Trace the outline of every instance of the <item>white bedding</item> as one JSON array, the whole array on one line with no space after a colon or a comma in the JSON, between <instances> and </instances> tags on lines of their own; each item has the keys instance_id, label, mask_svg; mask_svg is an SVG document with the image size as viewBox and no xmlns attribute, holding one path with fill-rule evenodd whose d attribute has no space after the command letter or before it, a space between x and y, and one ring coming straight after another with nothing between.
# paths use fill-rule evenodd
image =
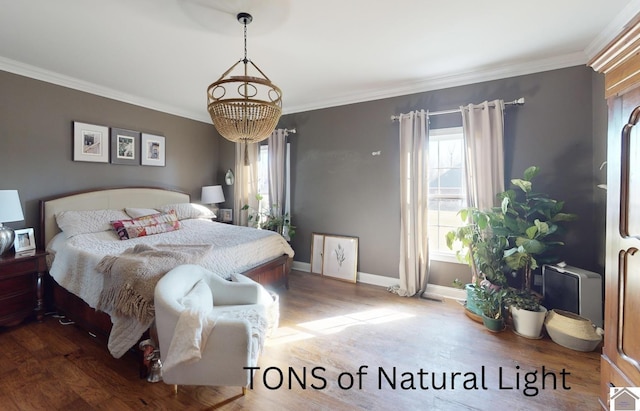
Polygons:
<instances>
[{"instance_id":1,"label":"white bedding","mask_svg":"<svg viewBox=\"0 0 640 411\"><path fill-rule=\"evenodd\" d=\"M213 222L205 219L180 220L181 229L175 231L120 241L114 231L107 231L79 235L66 239L63 233L57 235L47 244L49 272L58 284L81 298L92 308L96 308L103 286L103 275L96 271L96 266L105 255L117 255L138 244L213 244L212 250L202 262L202 266L227 279L234 273L240 273L284 254L293 257L294 253L292 249L282 236L270 231ZM141 324L136 321L111 315L113 326L108 346L113 357L120 357L132 346L136 343L150 324Z\"/></svg>"}]
</instances>

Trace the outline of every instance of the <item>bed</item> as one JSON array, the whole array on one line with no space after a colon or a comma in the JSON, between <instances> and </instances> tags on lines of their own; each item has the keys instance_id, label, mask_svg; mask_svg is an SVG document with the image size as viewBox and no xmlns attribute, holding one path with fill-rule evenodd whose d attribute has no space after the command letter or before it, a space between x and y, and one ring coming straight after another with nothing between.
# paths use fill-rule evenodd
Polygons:
<instances>
[{"instance_id":1,"label":"bed","mask_svg":"<svg viewBox=\"0 0 640 411\"><path fill-rule=\"evenodd\" d=\"M159 277L174 266L184 263L196 263L229 280L234 273L241 273L268 287L288 286L288 277L294 252L287 242L277 233L213 222L205 207L191 204L189 194L168 189L148 187L122 187L68 194L40 200L41 222L41 244L47 251L48 274L46 288L48 298L54 309L88 331L108 341L107 345L112 355L118 358L135 345L153 322L153 303L144 298L144 287L151 289ZM129 281L129 276L139 275L142 271L146 277ZM139 299L134 304L132 293Z\"/></svg>"}]
</instances>

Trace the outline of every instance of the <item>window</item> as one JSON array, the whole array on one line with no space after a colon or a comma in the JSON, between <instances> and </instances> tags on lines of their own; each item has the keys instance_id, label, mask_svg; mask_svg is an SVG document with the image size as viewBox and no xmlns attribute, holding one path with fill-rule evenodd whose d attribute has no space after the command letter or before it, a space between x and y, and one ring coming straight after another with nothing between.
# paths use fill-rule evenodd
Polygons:
<instances>
[{"instance_id":1,"label":"window","mask_svg":"<svg viewBox=\"0 0 640 411\"><path fill-rule=\"evenodd\" d=\"M269 186L268 149L268 145L264 144L259 146L258 169L258 195L262 197L258 205L261 213L269 214L273 204L270 200L269 195ZM282 213L289 212L288 205L290 201L290 143L287 143L285 150L285 200L285 204L278 205L282 207Z\"/></svg>"},{"instance_id":2,"label":"window","mask_svg":"<svg viewBox=\"0 0 640 411\"><path fill-rule=\"evenodd\" d=\"M446 233L463 224L458 215L459 211L467 206L465 179L465 165L463 132L462 127L451 128L433 129L429 131L429 180L428 227L430 258L435 260L456 261L455 253L446 246Z\"/></svg>"},{"instance_id":3,"label":"window","mask_svg":"<svg viewBox=\"0 0 640 411\"><path fill-rule=\"evenodd\" d=\"M269 195L268 160L268 145L260 145L259 149L258 166L258 195L262 197L258 205L261 213L269 213L270 209Z\"/></svg>"}]
</instances>

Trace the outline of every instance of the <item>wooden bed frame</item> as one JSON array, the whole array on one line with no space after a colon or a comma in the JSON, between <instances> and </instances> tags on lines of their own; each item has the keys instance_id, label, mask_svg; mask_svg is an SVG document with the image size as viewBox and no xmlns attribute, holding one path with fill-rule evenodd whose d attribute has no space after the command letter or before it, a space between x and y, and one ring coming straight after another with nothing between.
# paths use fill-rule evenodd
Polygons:
<instances>
[{"instance_id":1,"label":"wooden bed frame","mask_svg":"<svg viewBox=\"0 0 640 411\"><path fill-rule=\"evenodd\" d=\"M79 211L105 209L122 209L126 207L153 208L168 204L190 202L190 195L186 193L169 189L150 187L122 187L70 193L44 199L40 201L40 246L44 249L50 240L60 231L55 220L55 214L60 211L73 210ZM109 316L105 313L94 310L80 298L60 286L47 274L45 281L45 298L48 309L56 311L65 316L87 331L106 342L110 333L112 324ZM291 269L292 258L287 255L283 255L242 273L269 288L275 288L283 285L288 289L288 276Z\"/></svg>"}]
</instances>

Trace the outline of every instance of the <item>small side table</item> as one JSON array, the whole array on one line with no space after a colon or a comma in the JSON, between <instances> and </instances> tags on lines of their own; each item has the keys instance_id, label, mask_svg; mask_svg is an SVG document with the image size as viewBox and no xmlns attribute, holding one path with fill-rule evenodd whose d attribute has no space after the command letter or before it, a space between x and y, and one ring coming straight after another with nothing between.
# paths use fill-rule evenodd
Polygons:
<instances>
[{"instance_id":1,"label":"small side table","mask_svg":"<svg viewBox=\"0 0 640 411\"><path fill-rule=\"evenodd\" d=\"M46 251L36 250L33 254L19 255L11 254L0 256L0 326L13 326L20 323L30 316L34 314L38 321L42 321L44 314L43 276L46 270Z\"/></svg>"}]
</instances>

